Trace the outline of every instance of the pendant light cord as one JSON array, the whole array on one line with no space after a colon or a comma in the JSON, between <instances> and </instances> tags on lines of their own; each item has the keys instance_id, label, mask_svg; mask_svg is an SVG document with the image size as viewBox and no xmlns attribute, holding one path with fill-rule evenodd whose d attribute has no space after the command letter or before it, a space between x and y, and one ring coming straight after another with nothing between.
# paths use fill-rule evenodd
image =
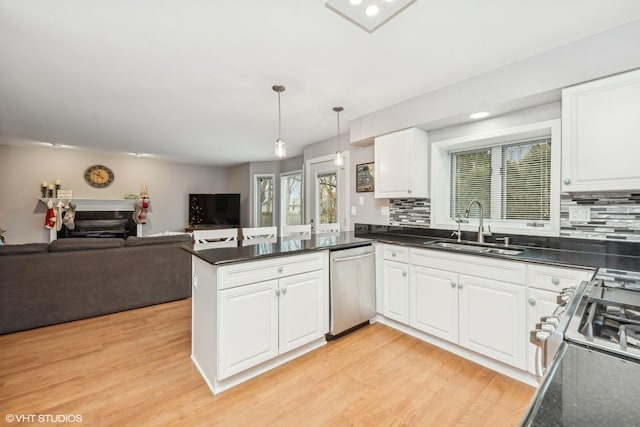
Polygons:
<instances>
[{"instance_id":1,"label":"pendant light cord","mask_svg":"<svg viewBox=\"0 0 640 427\"><path fill-rule=\"evenodd\" d=\"M281 112L280 91L278 91L278 108L279 126L279 134L278 138L281 139Z\"/></svg>"}]
</instances>

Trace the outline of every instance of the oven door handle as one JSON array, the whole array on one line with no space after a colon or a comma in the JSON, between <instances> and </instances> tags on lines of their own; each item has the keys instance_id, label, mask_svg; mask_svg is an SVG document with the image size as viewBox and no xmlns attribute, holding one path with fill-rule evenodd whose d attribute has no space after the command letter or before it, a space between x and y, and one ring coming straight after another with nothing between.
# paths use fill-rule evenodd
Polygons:
<instances>
[{"instance_id":1,"label":"oven door handle","mask_svg":"<svg viewBox=\"0 0 640 427\"><path fill-rule=\"evenodd\" d=\"M541 346L536 346L535 355L535 373L536 377L540 378L543 376L542 357L542 351Z\"/></svg>"}]
</instances>

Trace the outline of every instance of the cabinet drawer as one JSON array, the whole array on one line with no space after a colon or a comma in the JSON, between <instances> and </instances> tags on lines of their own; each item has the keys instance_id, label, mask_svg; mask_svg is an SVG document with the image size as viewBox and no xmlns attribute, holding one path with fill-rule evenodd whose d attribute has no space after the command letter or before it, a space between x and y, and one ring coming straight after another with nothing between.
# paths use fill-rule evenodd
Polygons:
<instances>
[{"instance_id":1,"label":"cabinet drawer","mask_svg":"<svg viewBox=\"0 0 640 427\"><path fill-rule=\"evenodd\" d=\"M446 270L459 273L492 279L508 283L525 285L526 281L526 264L522 262L502 260L490 257L478 255L467 255L452 253L445 251L411 248L409 259L410 264L420 266Z\"/></svg>"},{"instance_id":2,"label":"cabinet drawer","mask_svg":"<svg viewBox=\"0 0 640 427\"><path fill-rule=\"evenodd\" d=\"M383 245L383 259L401 262L408 262L409 256L409 250L407 247L391 245Z\"/></svg>"},{"instance_id":3,"label":"cabinet drawer","mask_svg":"<svg viewBox=\"0 0 640 427\"><path fill-rule=\"evenodd\" d=\"M593 274L593 269L581 269L542 265L536 264L529 264L527 267L527 280L528 286L535 288L554 291L559 291L564 288L569 287L577 287L581 281L590 280Z\"/></svg>"},{"instance_id":4,"label":"cabinet drawer","mask_svg":"<svg viewBox=\"0 0 640 427\"><path fill-rule=\"evenodd\" d=\"M253 261L225 266L220 267L218 271L218 289L222 290L239 286L304 273L325 268L326 253L320 252L301 255L284 256L260 261Z\"/></svg>"}]
</instances>

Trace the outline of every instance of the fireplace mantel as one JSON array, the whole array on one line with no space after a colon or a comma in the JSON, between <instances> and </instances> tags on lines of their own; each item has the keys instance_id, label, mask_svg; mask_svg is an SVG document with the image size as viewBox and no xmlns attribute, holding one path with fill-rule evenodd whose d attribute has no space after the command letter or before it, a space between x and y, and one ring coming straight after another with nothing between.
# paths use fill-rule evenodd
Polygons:
<instances>
[{"instance_id":1,"label":"fireplace mantel","mask_svg":"<svg viewBox=\"0 0 640 427\"><path fill-rule=\"evenodd\" d=\"M67 202L69 201L76 205L76 211L129 211L133 212L138 199L86 199L72 198L71 200L67 199L47 198L39 198L39 201L46 205L50 199L55 207L60 200ZM50 242L57 239L57 230L51 229L49 238ZM137 224L136 236L142 236L142 224Z\"/></svg>"},{"instance_id":2,"label":"fireplace mantel","mask_svg":"<svg viewBox=\"0 0 640 427\"><path fill-rule=\"evenodd\" d=\"M138 199L80 199L72 198L70 201L76 205L76 211L135 211L135 205ZM69 201L68 199L46 198L39 198L40 202L46 204L50 199L55 207L59 200L65 201Z\"/></svg>"}]
</instances>

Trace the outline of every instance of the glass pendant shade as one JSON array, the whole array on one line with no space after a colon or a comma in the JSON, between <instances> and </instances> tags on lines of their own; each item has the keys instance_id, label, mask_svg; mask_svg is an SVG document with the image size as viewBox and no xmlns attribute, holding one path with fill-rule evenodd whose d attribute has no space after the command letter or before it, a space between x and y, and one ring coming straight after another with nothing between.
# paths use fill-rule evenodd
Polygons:
<instances>
[{"instance_id":1,"label":"glass pendant shade","mask_svg":"<svg viewBox=\"0 0 640 427\"><path fill-rule=\"evenodd\" d=\"M335 166L343 166L344 164L344 159L343 155L341 151L337 151L335 154L334 163Z\"/></svg>"},{"instance_id":2,"label":"glass pendant shade","mask_svg":"<svg viewBox=\"0 0 640 427\"><path fill-rule=\"evenodd\" d=\"M282 139L278 138L275 142L275 156L279 158L283 158L286 157L286 144Z\"/></svg>"}]
</instances>

